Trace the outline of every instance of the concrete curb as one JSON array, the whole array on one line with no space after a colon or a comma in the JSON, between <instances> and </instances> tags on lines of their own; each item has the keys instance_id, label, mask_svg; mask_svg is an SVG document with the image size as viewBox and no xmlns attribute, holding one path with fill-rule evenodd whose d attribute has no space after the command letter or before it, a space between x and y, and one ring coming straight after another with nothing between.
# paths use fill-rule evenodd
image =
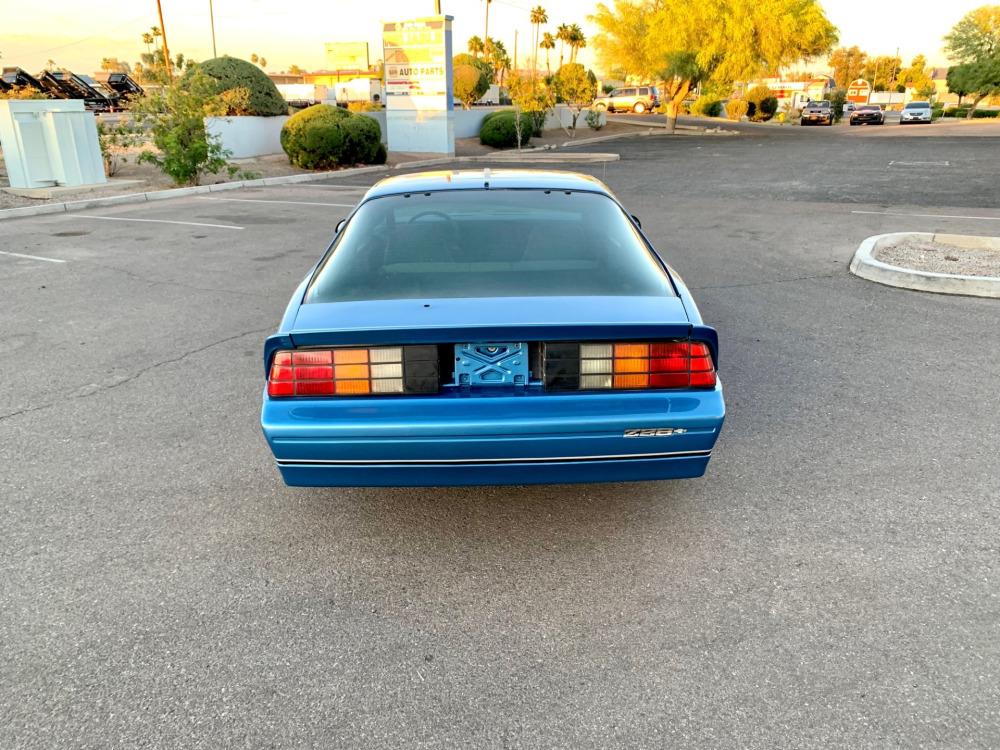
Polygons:
<instances>
[{"instance_id":1,"label":"concrete curb","mask_svg":"<svg viewBox=\"0 0 1000 750\"><path fill-rule=\"evenodd\" d=\"M312 182L389 170L385 164L334 171L279 176L198 186L84 199L59 203L52 203L36 206L29 206L0 210L0 220L69 212L82 209L163 200L193 195L252 187Z\"/></svg>"},{"instance_id":2,"label":"concrete curb","mask_svg":"<svg viewBox=\"0 0 1000 750\"><path fill-rule=\"evenodd\" d=\"M872 236L862 242L851 261L850 270L853 274L874 282L895 287L934 293L995 298L1000 298L1000 277L955 275L915 270L890 265L874 258L874 252L882 243L909 237L933 239L936 234L921 232L898 232ZM995 239L995 246L1000 247L1000 239Z\"/></svg>"},{"instance_id":3,"label":"concrete curb","mask_svg":"<svg viewBox=\"0 0 1000 750\"><path fill-rule=\"evenodd\" d=\"M571 153L559 152L555 149L538 148L520 151L502 151L495 153L467 156L451 157L442 157L399 164L393 169L417 168L455 163L486 162L512 162L567 163L585 163L619 161L620 154L607 152Z\"/></svg>"}]
</instances>

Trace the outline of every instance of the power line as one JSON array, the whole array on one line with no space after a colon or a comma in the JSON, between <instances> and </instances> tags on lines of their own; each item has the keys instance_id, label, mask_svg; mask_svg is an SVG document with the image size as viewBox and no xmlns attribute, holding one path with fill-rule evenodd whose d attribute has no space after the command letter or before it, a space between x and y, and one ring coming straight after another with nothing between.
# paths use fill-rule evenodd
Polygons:
<instances>
[{"instance_id":1,"label":"power line","mask_svg":"<svg viewBox=\"0 0 1000 750\"><path fill-rule=\"evenodd\" d=\"M106 29L101 33L88 36L68 43L45 49L39 50L32 50L28 53L16 52L12 54L44 54L62 49L82 43L103 36L109 31L115 31L126 26L133 24L147 17L143 14L110 28Z\"/></svg>"}]
</instances>

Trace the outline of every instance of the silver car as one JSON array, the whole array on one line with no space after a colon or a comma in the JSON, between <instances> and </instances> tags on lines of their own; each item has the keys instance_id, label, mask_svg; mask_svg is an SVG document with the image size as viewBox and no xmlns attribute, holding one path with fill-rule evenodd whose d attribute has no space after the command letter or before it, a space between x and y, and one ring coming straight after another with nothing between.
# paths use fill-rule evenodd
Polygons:
<instances>
[{"instance_id":1,"label":"silver car","mask_svg":"<svg viewBox=\"0 0 1000 750\"><path fill-rule=\"evenodd\" d=\"M901 114L900 124L903 125L911 123L925 123L930 124L932 121L932 108L930 102L926 101L910 101L904 108Z\"/></svg>"}]
</instances>

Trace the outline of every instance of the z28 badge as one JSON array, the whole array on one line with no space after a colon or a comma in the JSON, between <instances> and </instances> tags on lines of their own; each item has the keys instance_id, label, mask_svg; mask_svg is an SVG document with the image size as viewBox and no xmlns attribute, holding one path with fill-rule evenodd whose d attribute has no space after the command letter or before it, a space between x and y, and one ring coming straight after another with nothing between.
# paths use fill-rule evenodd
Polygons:
<instances>
[{"instance_id":1,"label":"z28 badge","mask_svg":"<svg viewBox=\"0 0 1000 750\"><path fill-rule=\"evenodd\" d=\"M645 437L659 437L683 434L688 431L683 428L637 428L633 429L624 429L624 437L628 438Z\"/></svg>"}]
</instances>

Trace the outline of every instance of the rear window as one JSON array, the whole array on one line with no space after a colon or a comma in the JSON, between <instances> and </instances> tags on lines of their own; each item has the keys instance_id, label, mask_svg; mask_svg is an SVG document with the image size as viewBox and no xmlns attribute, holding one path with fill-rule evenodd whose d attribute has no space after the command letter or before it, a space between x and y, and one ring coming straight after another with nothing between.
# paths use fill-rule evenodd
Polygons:
<instances>
[{"instance_id":1,"label":"rear window","mask_svg":"<svg viewBox=\"0 0 1000 750\"><path fill-rule=\"evenodd\" d=\"M495 190L475 189L380 197L362 205L342 231L333 250L314 278L304 301L316 302L473 297L568 296L658 296L675 294L667 276L620 207L609 197L593 193L546 190Z\"/></svg>"}]
</instances>

